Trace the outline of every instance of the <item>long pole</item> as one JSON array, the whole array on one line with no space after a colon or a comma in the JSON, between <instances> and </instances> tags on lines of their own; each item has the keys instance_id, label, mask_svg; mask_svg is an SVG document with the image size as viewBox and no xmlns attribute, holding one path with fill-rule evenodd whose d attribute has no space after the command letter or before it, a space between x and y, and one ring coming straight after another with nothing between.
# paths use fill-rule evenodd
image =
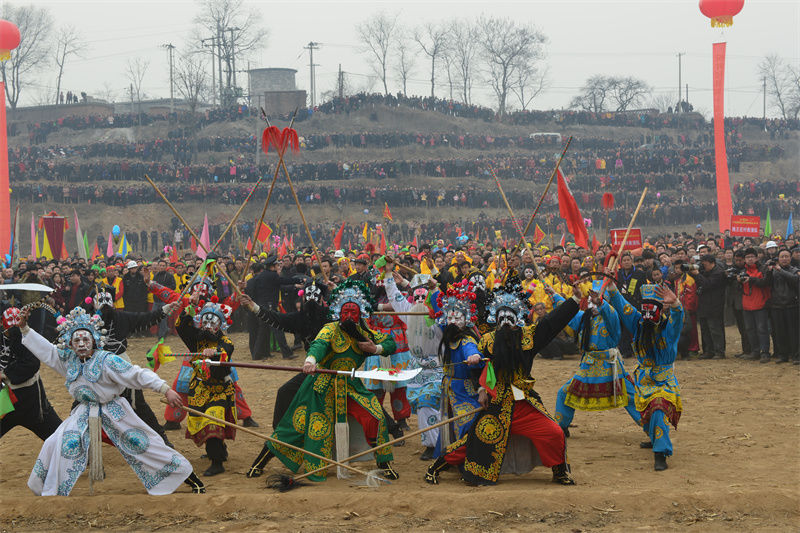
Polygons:
<instances>
[{"instance_id":1,"label":"long pole","mask_svg":"<svg viewBox=\"0 0 800 533\"><path fill-rule=\"evenodd\" d=\"M678 102L676 112L680 112L682 97L682 91L681 93L682 85L682 57L683 53L677 53L678 61Z\"/></svg>"},{"instance_id":2,"label":"long pole","mask_svg":"<svg viewBox=\"0 0 800 533\"><path fill-rule=\"evenodd\" d=\"M645 187L642 193L639 201L620 244L618 247L616 256L612 257L609 263L608 268L613 271L616 266L617 259L621 253L627 241L629 235L637 217L639 211L643 203L644 198L649 188Z\"/></svg>"},{"instance_id":3,"label":"long pole","mask_svg":"<svg viewBox=\"0 0 800 533\"><path fill-rule=\"evenodd\" d=\"M9 248L11 241L11 224L9 174L6 108L4 99L3 105L0 108L0 249L4 255ZM0 94L5 99L5 83L0 80Z\"/></svg>"},{"instance_id":4,"label":"long pole","mask_svg":"<svg viewBox=\"0 0 800 533\"><path fill-rule=\"evenodd\" d=\"M538 212L556 175L563 159L574 137L570 136L552 172L548 182L540 198L538 203L525 228L522 235L526 235L530 228Z\"/></svg>"},{"instance_id":5,"label":"long pole","mask_svg":"<svg viewBox=\"0 0 800 533\"><path fill-rule=\"evenodd\" d=\"M479 407L464 413L457 415L425 428L413 432L392 440L386 443L364 451L342 460L344 462L349 462L374 452L382 448L390 446L421 434L425 432L445 425L462 418L473 415L483 410L485 407ZM294 478L294 482L328 469L331 466L325 466L303 474Z\"/></svg>"},{"instance_id":6,"label":"long pole","mask_svg":"<svg viewBox=\"0 0 800 533\"><path fill-rule=\"evenodd\" d=\"M272 443L276 445L283 446L327 463L331 466L338 466L367 477L371 477L368 473L346 464L287 443L283 442L265 434L262 434L246 427L240 426L183 405L181 408L189 413L206 418L215 422L252 435ZM165 404L169 403L162 397L161 402Z\"/></svg>"}]
</instances>

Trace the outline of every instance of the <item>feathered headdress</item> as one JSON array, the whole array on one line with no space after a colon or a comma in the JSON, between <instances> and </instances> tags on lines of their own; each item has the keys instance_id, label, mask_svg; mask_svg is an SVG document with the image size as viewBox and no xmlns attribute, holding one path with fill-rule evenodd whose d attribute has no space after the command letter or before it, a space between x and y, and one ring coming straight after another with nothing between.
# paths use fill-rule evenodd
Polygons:
<instances>
[{"instance_id":1,"label":"feathered headdress","mask_svg":"<svg viewBox=\"0 0 800 533\"><path fill-rule=\"evenodd\" d=\"M605 211L609 211L614 208L615 199L612 193L607 192L602 195L601 205Z\"/></svg>"},{"instance_id":2,"label":"feathered headdress","mask_svg":"<svg viewBox=\"0 0 800 533\"><path fill-rule=\"evenodd\" d=\"M212 314L216 316L220 319L220 329L225 332L232 323L231 315L233 311L232 307L223 303L219 303L218 297L214 294L208 302L200 300L194 310L194 316L193 320L196 327L200 327L202 323L202 316L208 314Z\"/></svg>"},{"instance_id":3,"label":"feathered headdress","mask_svg":"<svg viewBox=\"0 0 800 533\"><path fill-rule=\"evenodd\" d=\"M65 316L59 317L57 329L59 337L57 347L61 350L71 350L70 345L71 340L74 333L79 330L86 330L92 335L96 348L101 349L105 345L107 330L103 328L104 324L100 316L95 314L90 315L81 307L76 307Z\"/></svg>"},{"instance_id":4,"label":"feathered headdress","mask_svg":"<svg viewBox=\"0 0 800 533\"><path fill-rule=\"evenodd\" d=\"M346 303L355 303L359 307L362 317L366 318L371 315L376 304L372 297L369 289L365 282L354 278L348 278L331 291L330 300L330 306L328 312L330 319L335 321L339 320L342 306Z\"/></svg>"},{"instance_id":5,"label":"feathered headdress","mask_svg":"<svg viewBox=\"0 0 800 533\"><path fill-rule=\"evenodd\" d=\"M436 302L440 310L435 315L437 323L441 326L447 326L447 314L452 311L459 312L463 314L467 323L473 323L477 321L477 308L475 303L476 297L473 283L465 279L458 283L453 284L449 286L445 293L439 292Z\"/></svg>"},{"instance_id":6,"label":"feathered headdress","mask_svg":"<svg viewBox=\"0 0 800 533\"><path fill-rule=\"evenodd\" d=\"M508 278L503 286L493 291L491 300L487 306L487 323L492 324L496 323L498 311L503 308L509 309L515 314L516 320L515 324L519 327L525 326L525 320L531 310L531 306L528 295L522 288L519 278L513 275Z\"/></svg>"},{"instance_id":7,"label":"feathered headdress","mask_svg":"<svg viewBox=\"0 0 800 533\"><path fill-rule=\"evenodd\" d=\"M262 134L262 150L268 154L270 146L282 155L288 147L293 154L299 152L299 139L296 130L286 127L282 131L276 126L270 126L265 128Z\"/></svg>"}]
</instances>

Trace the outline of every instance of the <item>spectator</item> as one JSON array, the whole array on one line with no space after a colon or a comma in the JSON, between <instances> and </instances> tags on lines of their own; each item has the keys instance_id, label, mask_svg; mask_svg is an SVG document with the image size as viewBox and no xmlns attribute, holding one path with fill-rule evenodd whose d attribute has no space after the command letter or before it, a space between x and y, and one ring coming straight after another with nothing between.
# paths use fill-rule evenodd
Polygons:
<instances>
[{"instance_id":1,"label":"spectator","mask_svg":"<svg viewBox=\"0 0 800 533\"><path fill-rule=\"evenodd\" d=\"M763 363L767 363L770 358L770 342L767 305L770 297L769 280L757 260L758 254L756 248L747 248L745 252L745 270L737 279L742 285L743 296L742 301L744 320L748 338L750 340L752 352L743 358L751 360L759 359Z\"/></svg>"},{"instance_id":2,"label":"spectator","mask_svg":"<svg viewBox=\"0 0 800 533\"><path fill-rule=\"evenodd\" d=\"M700 359L725 359L725 341L724 318L726 283L725 273L716 262L716 258L713 254L709 253L702 256L700 261L702 269L694 274L698 289L698 302L697 315L700 326L703 352Z\"/></svg>"},{"instance_id":3,"label":"spectator","mask_svg":"<svg viewBox=\"0 0 800 533\"><path fill-rule=\"evenodd\" d=\"M777 263L769 263L768 277L771 281L770 317L774 336L774 354L776 363L787 362L791 360L796 364L800 364L798 360L798 348L800 337L800 317L798 313L798 292L800 288L800 270L791 265L791 255L788 250L784 249L778 253Z\"/></svg>"},{"instance_id":4,"label":"spectator","mask_svg":"<svg viewBox=\"0 0 800 533\"><path fill-rule=\"evenodd\" d=\"M124 297L125 312L147 312L148 283L143 275L142 268L138 265L136 261L130 260L126 265L127 271L123 276L122 282Z\"/></svg>"}]
</instances>

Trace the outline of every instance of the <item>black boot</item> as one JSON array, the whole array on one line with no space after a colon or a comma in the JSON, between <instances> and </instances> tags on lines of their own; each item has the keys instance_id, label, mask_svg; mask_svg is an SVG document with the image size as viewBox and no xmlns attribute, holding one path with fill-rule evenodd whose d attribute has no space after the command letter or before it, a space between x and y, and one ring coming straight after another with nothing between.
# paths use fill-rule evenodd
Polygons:
<instances>
[{"instance_id":1,"label":"black boot","mask_svg":"<svg viewBox=\"0 0 800 533\"><path fill-rule=\"evenodd\" d=\"M558 483L562 485L574 485L576 484L570 474L569 464L563 463L552 467L553 477L553 482Z\"/></svg>"},{"instance_id":2,"label":"black boot","mask_svg":"<svg viewBox=\"0 0 800 533\"><path fill-rule=\"evenodd\" d=\"M420 460L427 461L432 460L434 457L435 447L426 447L426 448L423 452L420 457Z\"/></svg>"},{"instance_id":3,"label":"black boot","mask_svg":"<svg viewBox=\"0 0 800 533\"><path fill-rule=\"evenodd\" d=\"M168 421L162 426L165 431L173 430L177 430L181 429L180 422Z\"/></svg>"},{"instance_id":4,"label":"black boot","mask_svg":"<svg viewBox=\"0 0 800 533\"><path fill-rule=\"evenodd\" d=\"M205 471L203 475L209 477L217 475L226 471L221 460L212 460L210 467Z\"/></svg>"},{"instance_id":5,"label":"black boot","mask_svg":"<svg viewBox=\"0 0 800 533\"><path fill-rule=\"evenodd\" d=\"M386 479L391 480L395 480L399 479L399 474L392 468L391 463L387 462L378 462L377 465L378 469L381 470L381 475Z\"/></svg>"},{"instance_id":6,"label":"black boot","mask_svg":"<svg viewBox=\"0 0 800 533\"><path fill-rule=\"evenodd\" d=\"M194 471L184 481L184 483L190 486L193 494L204 494L206 491L204 483L199 478Z\"/></svg>"},{"instance_id":7,"label":"black boot","mask_svg":"<svg viewBox=\"0 0 800 533\"><path fill-rule=\"evenodd\" d=\"M250 469L246 475L248 478L252 478L259 477L263 474L263 470L267 463L271 460L274 455L265 444L258 456L252 465Z\"/></svg>"},{"instance_id":8,"label":"black boot","mask_svg":"<svg viewBox=\"0 0 800 533\"><path fill-rule=\"evenodd\" d=\"M651 449L653 448L653 444L652 441L651 441L647 440L649 441L644 441L640 442L640 448L645 449Z\"/></svg>"},{"instance_id":9,"label":"black boot","mask_svg":"<svg viewBox=\"0 0 800 533\"><path fill-rule=\"evenodd\" d=\"M398 425L401 430L410 430L410 427L408 426L407 421L406 419L402 419L397 422Z\"/></svg>"},{"instance_id":10,"label":"black boot","mask_svg":"<svg viewBox=\"0 0 800 533\"><path fill-rule=\"evenodd\" d=\"M667 469L668 467L665 454L660 452L654 452L654 471L662 471Z\"/></svg>"},{"instance_id":11,"label":"black boot","mask_svg":"<svg viewBox=\"0 0 800 533\"><path fill-rule=\"evenodd\" d=\"M252 417L248 417L243 420L243 427L259 427L259 424Z\"/></svg>"},{"instance_id":12,"label":"black boot","mask_svg":"<svg viewBox=\"0 0 800 533\"><path fill-rule=\"evenodd\" d=\"M440 472L446 469L448 464L443 457L439 457L433 464L429 466L424 477L424 479L427 483L437 485L435 484L439 484L439 476Z\"/></svg>"},{"instance_id":13,"label":"black boot","mask_svg":"<svg viewBox=\"0 0 800 533\"><path fill-rule=\"evenodd\" d=\"M570 436L570 432L568 428L562 428L562 430L564 434L565 438L569 438Z\"/></svg>"},{"instance_id":14,"label":"black boot","mask_svg":"<svg viewBox=\"0 0 800 533\"><path fill-rule=\"evenodd\" d=\"M391 434L394 439L404 436L404 432L397 422L388 414L385 409L382 409L387 427L388 434ZM404 440L393 445L397 447L406 445Z\"/></svg>"}]
</instances>

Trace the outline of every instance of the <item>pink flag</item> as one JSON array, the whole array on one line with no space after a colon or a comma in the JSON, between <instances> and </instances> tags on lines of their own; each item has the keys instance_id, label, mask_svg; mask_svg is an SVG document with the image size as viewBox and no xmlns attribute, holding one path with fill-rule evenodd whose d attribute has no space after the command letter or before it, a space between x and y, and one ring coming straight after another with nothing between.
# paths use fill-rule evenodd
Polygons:
<instances>
[{"instance_id":1,"label":"pink flag","mask_svg":"<svg viewBox=\"0 0 800 533\"><path fill-rule=\"evenodd\" d=\"M106 258L110 258L113 257L114 253L113 238L112 232L110 230L108 237L108 243L106 255Z\"/></svg>"},{"instance_id":2,"label":"pink flag","mask_svg":"<svg viewBox=\"0 0 800 533\"><path fill-rule=\"evenodd\" d=\"M208 252L211 248L210 242L208 222L207 213L204 217L204 222L202 231L200 237L200 243L197 248L196 254L199 258L204 259L206 258Z\"/></svg>"},{"instance_id":3,"label":"pink flag","mask_svg":"<svg viewBox=\"0 0 800 533\"><path fill-rule=\"evenodd\" d=\"M36 240L37 240L35 220L33 213L32 212L31 221L31 257L36 258Z\"/></svg>"}]
</instances>

